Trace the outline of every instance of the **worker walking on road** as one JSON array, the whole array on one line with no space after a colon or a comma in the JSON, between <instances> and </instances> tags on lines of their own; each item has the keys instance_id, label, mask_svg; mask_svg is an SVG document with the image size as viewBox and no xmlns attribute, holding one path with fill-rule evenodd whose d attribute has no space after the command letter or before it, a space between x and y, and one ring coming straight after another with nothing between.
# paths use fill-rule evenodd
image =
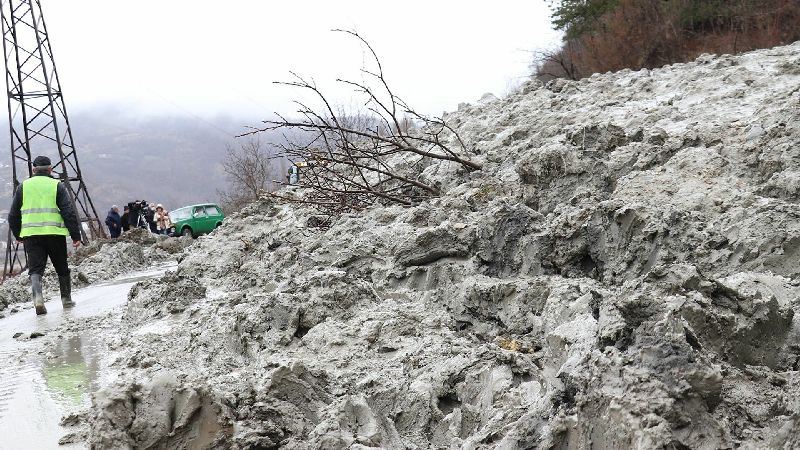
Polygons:
<instances>
[{"instance_id":1,"label":"worker walking on road","mask_svg":"<svg viewBox=\"0 0 800 450\"><path fill-rule=\"evenodd\" d=\"M71 298L71 281L67 258L66 237L71 237L73 245L76 249L81 243L80 224L67 188L51 176L52 170L50 159L44 156L37 156L33 162L32 167L33 175L16 189L8 217L9 226L15 238L23 244L26 252L34 304L37 315L46 314L42 289L42 277L49 257L58 275L62 304L65 309L75 305Z\"/></svg>"}]
</instances>

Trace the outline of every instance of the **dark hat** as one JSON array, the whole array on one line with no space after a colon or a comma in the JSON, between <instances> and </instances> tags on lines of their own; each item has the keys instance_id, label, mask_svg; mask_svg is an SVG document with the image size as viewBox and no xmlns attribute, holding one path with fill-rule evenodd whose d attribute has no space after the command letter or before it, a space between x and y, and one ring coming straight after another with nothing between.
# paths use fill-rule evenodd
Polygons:
<instances>
[{"instance_id":1,"label":"dark hat","mask_svg":"<svg viewBox=\"0 0 800 450\"><path fill-rule=\"evenodd\" d=\"M48 157L44 156L37 156L34 160L32 165L34 166L32 167L50 167L51 165L51 161Z\"/></svg>"}]
</instances>

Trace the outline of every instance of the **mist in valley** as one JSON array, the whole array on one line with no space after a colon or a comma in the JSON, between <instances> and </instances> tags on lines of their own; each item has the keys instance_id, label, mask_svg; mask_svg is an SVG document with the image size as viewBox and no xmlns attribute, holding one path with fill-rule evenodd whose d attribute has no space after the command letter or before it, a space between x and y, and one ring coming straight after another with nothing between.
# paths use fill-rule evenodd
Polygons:
<instances>
[{"instance_id":1,"label":"mist in valley","mask_svg":"<svg viewBox=\"0 0 800 450\"><path fill-rule=\"evenodd\" d=\"M279 134L261 133L256 137L239 137L260 124L261 118L253 116L221 116L211 117L168 115L134 117L117 109L104 107L80 112L70 117L74 139L79 155L79 163L99 218L103 220L112 205L123 205L134 200L162 203L169 210L196 203L220 201L219 191L227 189L228 179L222 164L227 148L237 148L253 139L257 139L266 151L284 138ZM0 162L0 215L3 220L0 224L1 241L6 240L5 219L13 192L13 174L8 160ZM283 167L279 161L275 161L275 178L282 176ZM2 148L9 148L9 135L4 133L0 138ZM27 177L27 172L19 175L20 182ZM0 128L7 129L7 123L2 123Z\"/></svg>"}]
</instances>

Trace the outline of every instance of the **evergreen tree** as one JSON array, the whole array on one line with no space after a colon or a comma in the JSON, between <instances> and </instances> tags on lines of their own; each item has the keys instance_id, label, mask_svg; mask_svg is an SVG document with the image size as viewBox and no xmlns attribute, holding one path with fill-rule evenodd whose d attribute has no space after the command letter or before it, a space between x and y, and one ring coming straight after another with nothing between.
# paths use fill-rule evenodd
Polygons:
<instances>
[{"instance_id":1,"label":"evergreen tree","mask_svg":"<svg viewBox=\"0 0 800 450\"><path fill-rule=\"evenodd\" d=\"M553 25L556 29L565 31L567 39L575 38L593 30L599 22L599 19L606 13L611 11L619 5L619 0L564 0L555 2L550 2L553 13L551 17L553 21Z\"/></svg>"}]
</instances>

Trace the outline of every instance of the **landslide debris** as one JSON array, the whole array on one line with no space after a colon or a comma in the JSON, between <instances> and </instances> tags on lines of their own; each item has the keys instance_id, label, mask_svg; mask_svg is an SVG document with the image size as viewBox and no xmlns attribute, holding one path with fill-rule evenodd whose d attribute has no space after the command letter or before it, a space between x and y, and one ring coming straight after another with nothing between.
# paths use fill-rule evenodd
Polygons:
<instances>
[{"instance_id":1,"label":"landslide debris","mask_svg":"<svg viewBox=\"0 0 800 450\"><path fill-rule=\"evenodd\" d=\"M122 320L118 382L97 394L90 420L89 442L96 448L392 448L605 448L609 449L796 448L800 418L800 223L800 72L800 43L736 56L702 56L696 62L649 70L598 75L578 82L527 83L519 93L459 109L447 116L485 169L470 175L445 161L432 163L423 173L444 195L413 207L388 206L340 217L326 230L306 227L315 214L296 205L253 204L186 251L176 272L157 282L141 283L131 294L130 306Z\"/></svg>"}]
</instances>

